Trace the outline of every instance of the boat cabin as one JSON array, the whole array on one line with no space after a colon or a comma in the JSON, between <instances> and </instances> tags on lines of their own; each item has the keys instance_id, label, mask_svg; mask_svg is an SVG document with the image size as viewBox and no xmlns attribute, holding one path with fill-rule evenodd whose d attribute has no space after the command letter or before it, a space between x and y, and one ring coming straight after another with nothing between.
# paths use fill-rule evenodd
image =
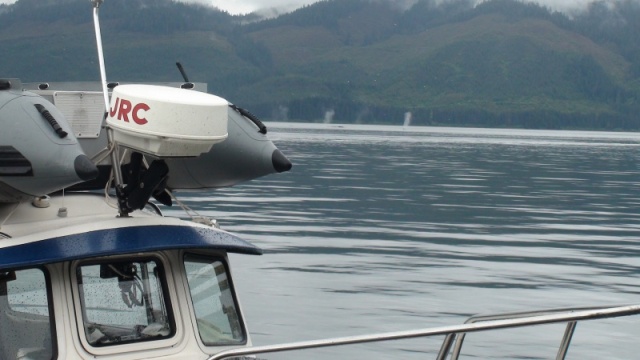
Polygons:
<instances>
[{"instance_id":1,"label":"boat cabin","mask_svg":"<svg viewBox=\"0 0 640 360\"><path fill-rule=\"evenodd\" d=\"M152 208L134 212L128 217L119 217L103 196L87 193L41 198L31 203L0 204L0 359L33 360L48 359L198 359L231 348L250 346L250 339L232 281L227 253L261 254L260 249L234 235L213 227L161 216Z\"/></svg>"}]
</instances>

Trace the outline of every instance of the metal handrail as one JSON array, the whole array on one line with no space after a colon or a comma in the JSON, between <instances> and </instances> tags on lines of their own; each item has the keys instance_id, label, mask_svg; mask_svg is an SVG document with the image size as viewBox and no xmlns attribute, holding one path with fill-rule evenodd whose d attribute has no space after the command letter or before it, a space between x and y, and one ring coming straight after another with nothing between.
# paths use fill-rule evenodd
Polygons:
<instances>
[{"instance_id":1,"label":"metal handrail","mask_svg":"<svg viewBox=\"0 0 640 360\"><path fill-rule=\"evenodd\" d=\"M612 307L583 307L563 308L521 312L481 315L472 316L465 321L465 324L482 322L496 320L513 319L528 318L526 317L554 314L569 313L577 311L602 310L611 308ZM455 345L452 353L451 360L456 360L459 358L466 334L461 332L460 334L449 334L445 339L438 355L437 360L443 360L447 358L448 353L455 341ZM577 324L577 321L568 321L556 358L556 360L561 360L565 359L571 340Z\"/></svg>"},{"instance_id":2,"label":"metal handrail","mask_svg":"<svg viewBox=\"0 0 640 360\"><path fill-rule=\"evenodd\" d=\"M546 311L541 314L531 316L474 322L461 325L430 328L415 330L374 334L309 341L263 346L257 346L227 350L210 356L207 360L219 360L242 356L317 348L387 341L441 335L447 335L447 339L452 338L457 334L538 325L600 319L627 316L640 314L640 304L633 305L603 308L592 308L587 310L565 309L559 313Z\"/></svg>"}]
</instances>

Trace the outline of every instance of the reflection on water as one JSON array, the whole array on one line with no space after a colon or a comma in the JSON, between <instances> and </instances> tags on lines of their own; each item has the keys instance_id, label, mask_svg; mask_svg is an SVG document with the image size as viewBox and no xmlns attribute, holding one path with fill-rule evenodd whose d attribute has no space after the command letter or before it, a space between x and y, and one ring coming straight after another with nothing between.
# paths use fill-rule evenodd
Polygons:
<instances>
[{"instance_id":1,"label":"reflection on water","mask_svg":"<svg viewBox=\"0 0 640 360\"><path fill-rule=\"evenodd\" d=\"M204 215L216 217L223 228L239 234L266 250L263 257L232 256L236 280L255 345L456 324L472 314L576 306L639 303L640 207L638 157L640 134L618 133L355 126L273 124L269 135L295 165L291 173L274 175L233 188L213 192L183 193L181 199ZM542 359L553 358L564 327L544 326L532 330L468 336L463 353L469 358ZM639 319L631 318L579 324L569 358L634 358L640 349L636 340ZM434 358L442 339L422 340L341 348L300 354L268 355L268 359L325 358L373 359L388 358L419 359Z\"/></svg>"}]
</instances>

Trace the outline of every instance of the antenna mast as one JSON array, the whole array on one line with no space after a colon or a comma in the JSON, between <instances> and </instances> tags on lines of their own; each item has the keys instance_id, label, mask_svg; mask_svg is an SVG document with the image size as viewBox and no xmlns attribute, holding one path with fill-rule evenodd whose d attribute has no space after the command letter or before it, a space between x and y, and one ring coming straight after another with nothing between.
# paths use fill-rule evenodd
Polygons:
<instances>
[{"instance_id":1,"label":"antenna mast","mask_svg":"<svg viewBox=\"0 0 640 360\"><path fill-rule=\"evenodd\" d=\"M94 27L96 39L101 79L103 94L105 105L105 112L109 111L109 102L108 91L107 87L106 74L103 50L101 34L99 18L99 8L104 0L91 0L93 7L93 13Z\"/></svg>"},{"instance_id":2,"label":"antenna mast","mask_svg":"<svg viewBox=\"0 0 640 360\"><path fill-rule=\"evenodd\" d=\"M104 0L91 0L93 7L93 15L94 25L100 70L100 72L105 108L104 119L105 123L109 110L109 99L106 74L99 18L99 8ZM119 212L121 217L128 217L128 212L122 207L122 198L120 195L123 185L123 179L120 164L118 145L114 142L113 135L113 131L110 127L106 126L108 145L111 149L111 161L112 169L115 180L116 196L117 194Z\"/></svg>"}]
</instances>

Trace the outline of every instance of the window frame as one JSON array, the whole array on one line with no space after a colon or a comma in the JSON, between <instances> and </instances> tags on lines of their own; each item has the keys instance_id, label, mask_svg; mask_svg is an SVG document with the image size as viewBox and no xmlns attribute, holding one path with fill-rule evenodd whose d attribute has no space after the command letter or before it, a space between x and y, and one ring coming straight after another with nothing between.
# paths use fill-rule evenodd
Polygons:
<instances>
[{"instance_id":1,"label":"window frame","mask_svg":"<svg viewBox=\"0 0 640 360\"><path fill-rule=\"evenodd\" d=\"M173 281L173 273L170 263L164 255L159 253L144 253L104 257L84 260L77 260L72 263L68 271L71 281L73 297L75 305L74 307L77 335L83 348L89 353L96 356L122 353L131 351L158 350L175 347L183 336L182 332L179 309L175 303L179 301L175 296L175 285ZM85 329L86 316L84 302L81 298L80 285L78 281L78 272L81 267L107 263L126 262L141 262L154 261L161 270L160 282L168 318L172 330L168 336L158 339L152 339L125 341L115 344L94 345L89 342Z\"/></svg>"},{"instance_id":2,"label":"window frame","mask_svg":"<svg viewBox=\"0 0 640 360\"><path fill-rule=\"evenodd\" d=\"M235 288L232 274L226 256L215 253L205 253L190 251L184 251L181 256L181 270L184 275L184 285L193 323L194 334L200 344L206 348L236 347L241 346L248 345L250 337L244 321L244 317L242 311ZM197 324L198 317L196 313L195 306L188 277L185 263L189 257L194 261L202 260L202 262L210 264L217 261L223 265L232 297L234 306L238 317L238 324L242 332L242 341L223 343L209 343L205 342Z\"/></svg>"},{"instance_id":3,"label":"window frame","mask_svg":"<svg viewBox=\"0 0 640 360\"><path fill-rule=\"evenodd\" d=\"M51 360L55 360L59 358L59 353L58 340L55 311L55 302L52 284L51 273L45 265L37 266L23 268L5 269L0 270L1 273L17 272L27 270L40 270L44 276L48 310L49 314L49 328L51 340ZM19 313L32 314L32 313L17 311L11 308L8 297L8 293L5 295L7 308L12 313Z\"/></svg>"}]
</instances>

